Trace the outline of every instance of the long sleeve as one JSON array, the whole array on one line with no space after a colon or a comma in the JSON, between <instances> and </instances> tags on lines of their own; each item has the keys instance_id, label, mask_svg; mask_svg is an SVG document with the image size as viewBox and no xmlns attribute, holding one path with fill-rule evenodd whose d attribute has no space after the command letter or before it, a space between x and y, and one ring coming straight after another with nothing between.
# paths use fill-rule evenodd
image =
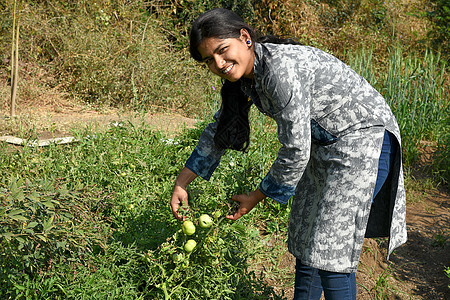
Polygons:
<instances>
[{"instance_id":1,"label":"long sleeve","mask_svg":"<svg viewBox=\"0 0 450 300\"><path fill-rule=\"evenodd\" d=\"M216 131L218 119L220 113L220 109L214 116L215 122L208 124L203 131L195 148L186 162L185 166L199 176L205 179L205 180L209 180L214 171L217 167L224 152L224 151L217 149L214 145L214 136Z\"/></svg>"},{"instance_id":2,"label":"long sleeve","mask_svg":"<svg viewBox=\"0 0 450 300\"><path fill-rule=\"evenodd\" d=\"M310 99L309 89L307 83L307 73L302 74L297 71L294 77L291 68L279 68L276 73L265 76L262 81L260 91L260 98L262 106L266 106L270 112L269 114L276 120L278 128L278 139L281 145L276 159L265 177L260 184L259 189L267 196L281 203L285 204L294 193L298 182L303 174L309 161L311 142Z\"/></svg>"}]
</instances>

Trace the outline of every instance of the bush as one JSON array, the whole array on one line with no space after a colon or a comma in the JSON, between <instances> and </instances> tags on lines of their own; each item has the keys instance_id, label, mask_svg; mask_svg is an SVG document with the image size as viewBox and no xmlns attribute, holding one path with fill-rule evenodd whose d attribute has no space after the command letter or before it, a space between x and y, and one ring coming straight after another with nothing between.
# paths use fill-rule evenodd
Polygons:
<instances>
[{"instance_id":1,"label":"bush","mask_svg":"<svg viewBox=\"0 0 450 300\"><path fill-rule=\"evenodd\" d=\"M68 190L64 184L44 181L34 182L13 178L8 185L0 184L0 235L1 241L0 246L1 260L0 283L2 295L14 298L19 298L24 296L23 292L32 281L40 280L45 285L50 283L54 266L63 264L69 266L81 265L86 266L90 264L90 255L103 251L111 234L109 220L105 211L110 209L110 205L102 195L89 189L80 187L74 190ZM33 296L44 297L38 293Z\"/></svg>"},{"instance_id":2,"label":"bush","mask_svg":"<svg viewBox=\"0 0 450 300\"><path fill-rule=\"evenodd\" d=\"M174 49L173 45L161 32L161 23L154 18L156 14L149 11L144 1L134 0L125 4L120 1L25 1L20 14L21 36L19 49L21 63L19 76L23 82L29 78L29 73L46 74L32 80L39 81L39 85L64 91L68 97L77 99L98 107L107 106L124 107L138 110L165 111L169 109L199 118L207 108L211 86L217 82L208 71L189 58L187 52ZM8 79L12 17L12 6L10 5L0 13L0 49L4 50L0 65L0 78ZM24 83L19 89L19 97L34 94L25 92L31 88ZM21 99L27 101L31 99Z\"/></svg>"},{"instance_id":3,"label":"bush","mask_svg":"<svg viewBox=\"0 0 450 300\"><path fill-rule=\"evenodd\" d=\"M431 39L433 47L437 50L441 51L445 56L448 62L450 47L449 49L450 27L450 6L447 0L435 0L431 1L434 5L434 9L431 11L427 11L426 15L432 23L433 27L428 33L428 35Z\"/></svg>"}]
</instances>

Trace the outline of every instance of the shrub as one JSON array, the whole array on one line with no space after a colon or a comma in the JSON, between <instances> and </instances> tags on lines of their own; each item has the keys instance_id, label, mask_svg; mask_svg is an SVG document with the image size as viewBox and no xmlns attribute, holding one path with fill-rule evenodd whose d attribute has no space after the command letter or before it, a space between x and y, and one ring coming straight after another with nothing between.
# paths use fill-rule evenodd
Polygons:
<instances>
[{"instance_id":1,"label":"shrub","mask_svg":"<svg viewBox=\"0 0 450 300\"><path fill-rule=\"evenodd\" d=\"M84 265L89 265L89 255L100 252L105 248L111 232L107 215L103 214L111 206L101 194L84 187L79 187L74 190L68 190L65 185L54 182L43 181L34 182L13 178L8 185L0 184L0 201L1 205L0 216L0 251L1 255L0 282L2 294L15 298L22 296L27 284L38 279L45 281L55 265L65 264L69 266Z\"/></svg>"},{"instance_id":2,"label":"shrub","mask_svg":"<svg viewBox=\"0 0 450 300\"><path fill-rule=\"evenodd\" d=\"M450 31L450 6L447 0L434 0L430 2L434 4L433 10L427 12L426 14L432 24L432 29L428 32L428 36L431 38L432 44L435 49L439 50L443 53L448 62L448 54L450 51L449 45Z\"/></svg>"},{"instance_id":3,"label":"shrub","mask_svg":"<svg viewBox=\"0 0 450 300\"><path fill-rule=\"evenodd\" d=\"M208 105L208 92L216 81L209 72L190 59L186 51L178 51L173 45L161 32L161 22L155 19L155 13L148 11L144 1L134 0L125 4L119 1L24 1L20 19L21 26L20 53L21 64L19 77L23 80L27 80L31 69L33 74L38 72L46 75L32 80L38 81L40 86L64 91L66 95L97 107L110 106L159 111L173 110L190 116L201 117ZM0 48L4 54L0 62L0 78L6 79L9 75L9 60L11 32L12 6L0 12ZM24 83L19 89L19 95L37 97L36 93L26 93L31 88Z\"/></svg>"}]
</instances>

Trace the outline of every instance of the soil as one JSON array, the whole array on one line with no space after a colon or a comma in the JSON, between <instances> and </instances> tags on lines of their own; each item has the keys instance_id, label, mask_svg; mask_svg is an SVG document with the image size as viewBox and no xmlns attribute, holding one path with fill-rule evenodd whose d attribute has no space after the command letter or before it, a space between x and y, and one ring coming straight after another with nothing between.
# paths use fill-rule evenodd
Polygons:
<instances>
[{"instance_id":1,"label":"soil","mask_svg":"<svg viewBox=\"0 0 450 300\"><path fill-rule=\"evenodd\" d=\"M365 239L357 275L358 289L358 299L450 299L450 280L443 271L450 266L449 235L449 190L436 188L431 186L425 190L416 187L415 182L426 182L426 174L421 167L416 175L423 178L408 179L411 184L407 184L407 218L408 242L391 255L390 261L386 261L386 240L376 239ZM166 113L135 115L114 110L110 110L101 112L72 104L59 105L43 104L28 107L17 112L17 117L8 118L9 111L0 109L0 136L17 134L33 130L40 139L71 136L72 130L88 126L106 128L110 124L118 121L143 122L163 132L169 137L185 127L189 128L194 126L197 120L184 117L180 114ZM280 295L283 290L286 299L292 299L295 259L283 248L276 260L276 269L278 273L273 276L266 276L266 283L273 287ZM257 272L273 268L275 263L260 262L252 266ZM283 244L287 237L282 234L273 237L273 243ZM424 165L430 156L428 151L424 151Z\"/></svg>"}]
</instances>

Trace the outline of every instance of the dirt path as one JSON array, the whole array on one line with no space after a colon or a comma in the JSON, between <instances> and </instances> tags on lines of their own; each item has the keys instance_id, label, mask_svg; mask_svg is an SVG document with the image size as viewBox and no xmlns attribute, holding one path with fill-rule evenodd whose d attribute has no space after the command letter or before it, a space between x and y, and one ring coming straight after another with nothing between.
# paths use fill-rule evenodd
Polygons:
<instances>
[{"instance_id":1,"label":"dirt path","mask_svg":"<svg viewBox=\"0 0 450 300\"><path fill-rule=\"evenodd\" d=\"M144 123L150 127L163 132L170 136L178 132L184 128L192 128L198 120L185 117L181 115L172 113L159 113L133 114L111 109L103 112L70 106L63 109L49 106L45 107L30 107L17 113L14 118L8 118L8 112L0 110L0 136L14 134L19 135L23 135L34 131L41 139L66 136L70 135L72 130L77 130L88 127L95 128L102 130L107 129L110 124L119 121L131 122L135 124Z\"/></svg>"},{"instance_id":2,"label":"dirt path","mask_svg":"<svg viewBox=\"0 0 450 300\"><path fill-rule=\"evenodd\" d=\"M449 233L449 196L448 191L441 191L434 189L418 192L413 188L407 190L408 204L407 210L408 242L393 254L389 263L385 261L386 251L386 241L370 239L365 241L357 275L358 287L358 299L422 299L426 300L441 299L450 299L450 279L446 277L444 269L450 266ZM8 111L0 111L0 135L26 135L33 131L39 138L61 137L70 135L73 128L94 127L101 129L118 120L146 124L164 132L169 137L184 127L193 127L197 120L191 119L175 114L155 114L133 115L114 110L106 111L102 113L69 105L65 107L31 107L19 112L17 117L11 119L7 117ZM278 272L280 268L289 278L293 277L295 261L290 253L284 252L278 259ZM287 299L292 299L293 292L291 287L286 287L286 280L268 279L267 281L278 291L284 290ZM279 243L286 239L282 236L278 236ZM268 266L255 267L261 271Z\"/></svg>"}]
</instances>

